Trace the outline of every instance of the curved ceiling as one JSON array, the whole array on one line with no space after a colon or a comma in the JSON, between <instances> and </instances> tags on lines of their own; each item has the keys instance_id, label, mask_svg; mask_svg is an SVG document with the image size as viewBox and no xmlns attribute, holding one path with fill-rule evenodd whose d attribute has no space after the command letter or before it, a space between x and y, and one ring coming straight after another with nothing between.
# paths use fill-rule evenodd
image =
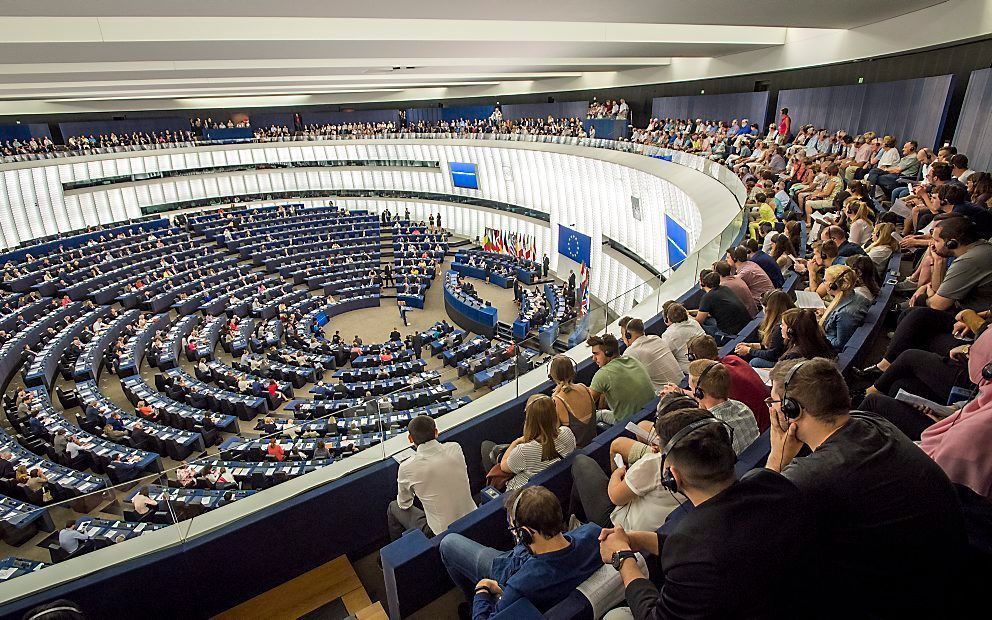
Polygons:
<instances>
[{"instance_id":1,"label":"curved ceiling","mask_svg":"<svg viewBox=\"0 0 992 620\"><path fill-rule=\"evenodd\" d=\"M44 0L29 3L0 0L0 115L148 109L168 109L430 99L605 87L679 79L706 77L725 60L784 53L798 41L829 40L953 4L973 5L979 0L822 1L738 0L581 0L548 4L510 0L497 3L381 0L359 3L296 0L280 4L267 0L100 1Z\"/></svg>"}]
</instances>

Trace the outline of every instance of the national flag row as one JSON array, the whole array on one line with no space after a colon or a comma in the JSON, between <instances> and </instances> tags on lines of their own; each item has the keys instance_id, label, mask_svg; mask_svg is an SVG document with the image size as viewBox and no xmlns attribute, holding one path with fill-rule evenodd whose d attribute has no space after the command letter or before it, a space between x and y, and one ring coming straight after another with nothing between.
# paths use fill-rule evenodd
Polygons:
<instances>
[{"instance_id":1,"label":"national flag row","mask_svg":"<svg viewBox=\"0 0 992 620\"><path fill-rule=\"evenodd\" d=\"M506 254L519 258L530 260L537 260L536 244L534 236L521 233L504 231L485 227L482 242L482 250Z\"/></svg>"}]
</instances>

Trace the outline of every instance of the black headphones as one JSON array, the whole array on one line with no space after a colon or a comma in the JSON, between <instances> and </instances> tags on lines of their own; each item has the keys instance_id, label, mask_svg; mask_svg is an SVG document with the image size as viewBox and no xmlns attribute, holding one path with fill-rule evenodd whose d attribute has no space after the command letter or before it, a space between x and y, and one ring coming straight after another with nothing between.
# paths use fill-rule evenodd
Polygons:
<instances>
[{"instance_id":1,"label":"black headphones","mask_svg":"<svg viewBox=\"0 0 992 620\"><path fill-rule=\"evenodd\" d=\"M705 396L705 394L700 386L704 378L711 369L715 366L722 364L718 361L714 361L704 369L697 380L697 385L693 392L693 396L698 400L702 400Z\"/></svg>"},{"instance_id":2,"label":"black headphones","mask_svg":"<svg viewBox=\"0 0 992 620\"><path fill-rule=\"evenodd\" d=\"M957 239L952 239L945 241L945 248L949 250L954 250L959 249L960 245Z\"/></svg>"},{"instance_id":3,"label":"black headphones","mask_svg":"<svg viewBox=\"0 0 992 620\"><path fill-rule=\"evenodd\" d=\"M982 372L982 378L986 381L992 382L992 361L983 367Z\"/></svg>"},{"instance_id":4,"label":"black headphones","mask_svg":"<svg viewBox=\"0 0 992 620\"><path fill-rule=\"evenodd\" d=\"M714 417L709 417L691 423L676 433L666 444L662 452L661 461L662 478L661 483L662 487L673 493L678 492L678 484L671 472L670 469L666 469L665 465L668 455L677 445L681 441L687 436L698 429L713 424L720 424L726 429L730 445L732 448L734 431L731 426L722 420Z\"/></svg>"},{"instance_id":5,"label":"black headphones","mask_svg":"<svg viewBox=\"0 0 992 620\"><path fill-rule=\"evenodd\" d=\"M631 334L630 332L625 330L624 332L624 336L626 340L631 340Z\"/></svg>"},{"instance_id":6,"label":"black headphones","mask_svg":"<svg viewBox=\"0 0 992 620\"><path fill-rule=\"evenodd\" d=\"M517 525L516 515L518 506L522 498L532 487L527 487L520 491L511 506L508 516L508 528L513 538L515 545L522 545L529 546L533 541L533 537L530 531Z\"/></svg>"},{"instance_id":7,"label":"black headphones","mask_svg":"<svg viewBox=\"0 0 992 620\"><path fill-rule=\"evenodd\" d=\"M799 417L801 413L801 406L798 401L788 396L788 391L789 385L793 377L797 374L798 370L810 360L803 360L791 369L785 378L783 388L783 396L780 404L783 415L789 420L793 420Z\"/></svg>"}]
</instances>

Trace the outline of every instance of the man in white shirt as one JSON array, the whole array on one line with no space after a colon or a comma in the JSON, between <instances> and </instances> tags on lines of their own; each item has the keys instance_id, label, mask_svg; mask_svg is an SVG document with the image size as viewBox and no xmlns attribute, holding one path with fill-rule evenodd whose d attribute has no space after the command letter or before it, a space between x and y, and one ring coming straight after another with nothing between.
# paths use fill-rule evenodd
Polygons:
<instances>
[{"instance_id":1,"label":"man in white shirt","mask_svg":"<svg viewBox=\"0 0 992 620\"><path fill-rule=\"evenodd\" d=\"M60 530L58 537L60 547L66 552L73 555L82 546L90 546L90 538L86 535L76 530L76 520L68 520L64 529Z\"/></svg>"},{"instance_id":2,"label":"man in white shirt","mask_svg":"<svg viewBox=\"0 0 992 620\"><path fill-rule=\"evenodd\" d=\"M635 318L625 317L619 321L623 340L627 347L624 354L640 361L647 371L656 394L666 383L679 383L685 377L670 347L658 336L645 334L643 320Z\"/></svg>"},{"instance_id":3,"label":"man in white shirt","mask_svg":"<svg viewBox=\"0 0 992 620\"><path fill-rule=\"evenodd\" d=\"M670 301L664 304L663 309L667 327L661 338L671 351L678 363L683 373L688 373L690 361L688 357L688 342L697 336L705 335L703 328L696 320L690 318L686 309L681 303Z\"/></svg>"},{"instance_id":4,"label":"man in white shirt","mask_svg":"<svg viewBox=\"0 0 992 620\"><path fill-rule=\"evenodd\" d=\"M390 503L386 514L391 540L397 540L407 529L420 529L429 537L445 530L452 522L474 510L476 506L471 496L465 459L461 447L456 443L441 443L437 441L438 432L434 420L428 416L421 415L410 421L408 428L410 442L415 445L416 455L402 462L399 467L397 483L398 488L397 499ZM419 498L423 508L414 507L414 498Z\"/></svg>"}]
</instances>

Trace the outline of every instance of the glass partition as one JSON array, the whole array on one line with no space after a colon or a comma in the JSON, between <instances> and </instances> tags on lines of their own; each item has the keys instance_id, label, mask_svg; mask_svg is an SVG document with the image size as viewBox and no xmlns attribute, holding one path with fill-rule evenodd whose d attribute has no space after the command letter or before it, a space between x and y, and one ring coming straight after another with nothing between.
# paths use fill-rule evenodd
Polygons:
<instances>
[{"instance_id":1,"label":"glass partition","mask_svg":"<svg viewBox=\"0 0 992 620\"><path fill-rule=\"evenodd\" d=\"M27 510L23 521L34 519L53 531L46 544L58 549L58 531L72 518L90 523L83 533L92 537L95 551L0 583L0 601L8 601L92 572L120 561L185 543L210 528L223 527L279 501L340 478L403 452L407 446L404 427L414 410L387 406L383 401L434 389L441 399L440 377L427 372L384 394L362 395L340 408L314 408L251 439L232 437L217 454L189 459L180 466L115 484L105 480L100 488L55 499L36 511ZM556 338L543 337L531 332L514 350L509 378L494 387L521 397L546 381L546 369L530 370L545 364L551 353L569 350L568 339L574 332L600 334L625 314L647 319L660 314L665 301L678 298L695 286L700 269L711 265L739 236L745 217L740 210L715 237L703 240L682 263L607 300L590 299L587 311L558 325ZM688 154L630 143L545 136L497 135L478 139L519 140L608 148L647 155L670 154L676 163L692 167L720 181L732 194L738 207L743 204L743 187L733 173L719 165ZM270 440L281 446L288 437L291 441L287 451L292 458L275 465L264 459L254 461L243 458L250 449L254 457L267 450ZM273 480L280 483L271 488L242 485L260 468L273 469ZM133 496L146 487L149 499L157 502L148 515L137 515ZM462 138L467 136L432 134L394 134L394 139ZM575 343L582 346L571 356L579 362L588 356L583 337ZM93 511L121 517L95 522L84 514ZM483 409L467 404L465 416L480 414ZM326 448L329 458L319 458ZM276 478L276 468L286 470Z\"/></svg>"}]
</instances>

